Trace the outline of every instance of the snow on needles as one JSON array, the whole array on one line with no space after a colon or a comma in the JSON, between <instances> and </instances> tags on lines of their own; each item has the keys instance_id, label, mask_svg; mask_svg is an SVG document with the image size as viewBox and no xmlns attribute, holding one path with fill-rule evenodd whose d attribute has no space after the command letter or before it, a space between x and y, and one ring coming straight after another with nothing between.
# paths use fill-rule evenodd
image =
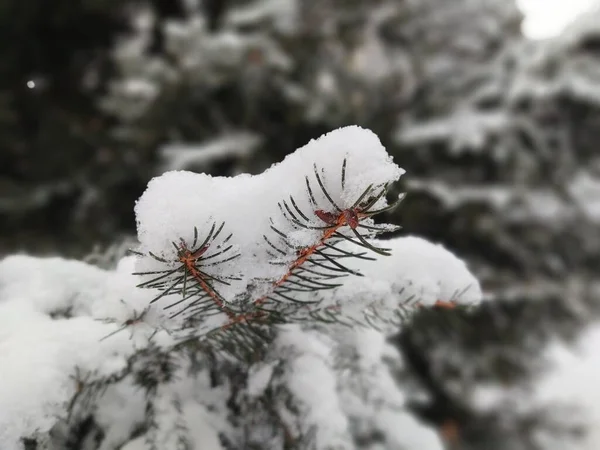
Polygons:
<instances>
[{"instance_id":1,"label":"snow on needles","mask_svg":"<svg viewBox=\"0 0 600 450\"><path fill-rule=\"evenodd\" d=\"M101 375L116 373L122 369L128 356L145 345L151 329L148 323L102 340L135 312L144 307L151 296L147 291L135 287L136 278L132 274L134 258L123 258L115 271L102 270L84 263L56 258L37 258L25 256L11 256L0 261L0 413L0 440L3 450L20 450L19 438L46 432L66 413L66 405L76 390L76 367L84 375L90 373ZM368 374L376 366L380 382L377 396L393 403L389 408L382 409L370 404L359 404L355 393L336 394L341 386L331 360L335 347L333 338L313 332L302 332L296 324L285 327L276 343L275 353L289 361L285 383L300 404L305 422L296 423L303 430L311 424L326 423L330 425L319 432L317 439L324 445L346 442L350 439L348 417L362 417L369 411L377 411L382 421L394 419L385 430L398 430L390 439L403 444L408 450L437 449L434 432L420 424L403 410L394 411L403 404L402 392L392 393L393 386L381 363L383 336L376 331L347 330L344 342L357 348L365 365L360 370ZM453 284L469 280L464 264L442 248L417 238L398 238L387 245L400 252L391 257L379 256L365 277L358 278L365 286L387 285L386 292L392 293L411 283L418 289L431 282L432 299L439 296L448 300L454 289ZM117 393L109 390L96 419L106 426L107 434L105 448L111 448L109 444L126 438L143 415L143 402L137 389L126 384ZM249 386L249 395L258 395L270 381L273 365L268 365ZM211 392L208 381L205 386L195 386L178 394L184 398L194 395L206 399L220 394ZM207 421L201 405L186 404L185 408L201 408L189 416L195 427ZM413 272L408 263L400 264L403 257L414 262ZM333 294L340 300L351 292ZM400 419L406 426L394 428ZM433 443L423 447L421 440ZM104 321L113 318L116 324ZM205 429L204 436L212 435ZM211 444L208 448L221 448Z\"/></svg>"},{"instance_id":2,"label":"snow on needles","mask_svg":"<svg viewBox=\"0 0 600 450\"><path fill-rule=\"evenodd\" d=\"M118 326L105 320L111 319L121 324L130 313L130 309L146 302L148 293L135 290L131 273L116 271L110 272L76 261L70 261L59 258L37 258L17 255L0 260L0 381L0 441L2 450L20 449L19 438L48 430L65 412L66 404L75 392L77 382L74 378L77 367L84 373L110 374L123 368L126 357L130 355L138 339L131 339L128 332L118 334L107 340L101 340ZM121 299L128 299L126 305Z\"/></svg>"},{"instance_id":3,"label":"snow on needles","mask_svg":"<svg viewBox=\"0 0 600 450\"><path fill-rule=\"evenodd\" d=\"M226 264L219 264L219 274L241 279L221 288L219 292L226 301L233 301L247 293L249 285L257 280L275 281L286 273L286 265L276 265L268 255L269 247L265 245L264 236L274 225L295 244L307 246L317 243L321 236L320 230L300 230L284 217L279 205L284 200L289 202L291 196L299 207L316 226L323 226L314 212L316 208L328 211L335 210L316 179L318 173L329 195L342 209L351 207L368 187L381 187L398 179L405 172L393 163L392 159L373 132L355 126L336 130L312 141L260 175L252 176L245 174L234 177L215 177L183 171L168 172L150 182L147 189L135 206L141 253L149 252L171 260L176 254L173 242L193 242L194 230L198 230L201 239L208 233L213 224L224 225L216 245L231 246L230 254L239 253L239 257ZM143 258L138 265L139 272L156 270L157 264L152 258ZM317 207L313 206L307 191L307 179L311 186ZM291 262L297 255L292 252L281 256L281 260ZM386 206L385 199L381 198L374 207ZM231 236L225 245L222 240Z\"/></svg>"},{"instance_id":4,"label":"snow on needles","mask_svg":"<svg viewBox=\"0 0 600 450\"><path fill-rule=\"evenodd\" d=\"M482 301L483 295L479 282L470 271L465 263L441 245L432 243L415 235L378 241L373 240L391 251L389 256L373 255L374 261L367 261L356 258L345 261L346 266L361 273L363 277L349 277L336 289L319 293L322 306L336 307L343 311L344 317L356 319L360 323L366 314L370 322L385 330L398 328L399 323L394 319L396 313L400 313L402 318L416 310L415 305L430 307L439 302L453 302L460 305L475 305Z\"/></svg>"}]
</instances>

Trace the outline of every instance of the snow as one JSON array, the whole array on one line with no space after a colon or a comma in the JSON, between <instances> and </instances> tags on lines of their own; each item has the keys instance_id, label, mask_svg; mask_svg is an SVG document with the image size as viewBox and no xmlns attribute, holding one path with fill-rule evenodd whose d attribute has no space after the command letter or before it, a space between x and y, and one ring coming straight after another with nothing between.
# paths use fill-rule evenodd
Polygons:
<instances>
[{"instance_id":1,"label":"snow","mask_svg":"<svg viewBox=\"0 0 600 450\"><path fill-rule=\"evenodd\" d=\"M427 307L432 306L437 302L452 302L463 305L475 305L482 301L483 296L479 282L471 273L465 263L439 244L435 244L416 236L406 236L383 241L378 241L379 245L390 250L391 256L375 255L375 261L367 261L356 259L345 261L346 266L361 273L363 277L348 277L341 286L329 292L317 294L323 297L321 306L337 306L343 317L353 319L359 323L364 323L366 314L369 318L369 324L377 326L384 330L398 329L400 324L395 314L400 310L404 315L416 311L418 305Z\"/></svg>"},{"instance_id":2,"label":"snow","mask_svg":"<svg viewBox=\"0 0 600 450\"><path fill-rule=\"evenodd\" d=\"M395 10L392 5L384 4L372 8L368 17L363 33L363 40L361 44L352 54L349 66L352 72L359 76L364 80L371 83L380 83L390 78L396 68L406 68L406 56L400 53L396 55L396 62L387 52L386 45L381 39L379 30L386 19L393 17ZM405 84L413 81L405 80ZM405 67L400 66L403 62ZM406 73L401 74L406 77Z\"/></svg>"},{"instance_id":3,"label":"snow","mask_svg":"<svg viewBox=\"0 0 600 450\"><path fill-rule=\"evenodd\" d=\"M300 431L306 432L312 426L316 427L315 448L330 448L351 449L356 448L352 441L361 431L370 427L381 432L385 437L386 448L400 448L410 450L442 450L443 446L437 433L431 428L419 422L405 407L405 396L391 376L383 357L392 351L382 334L375 330L346 330L332 339L314 331L303 330L299 325L286 325L276 342L276 351L286 363L285 384L292 394L294 405L300 409L301 417Z\"/></svg>"},{"instance_id":4,"label":"snow","mask_svg":"<svg viewBox=\"0 0 600 450\"><path fill-rule=\"evenodd\" d=\"M130 79L125 82L123 86L123 90L128 94L134 96L138 96L142 98L148 98L152 99L156 97L157 93L156 87L151 83L146 80L142 79Z\"/></svg>"},{"instance_id":5,"label":"snow","mask_svg":"<svg viewBox=\"0 0 600 450\"><path fill-rule=\"evenodd\" d=\"M437 301L454 301L460 304L474 304L481 301L482 295L479 283L467 267L465 263L439 244L434 244L416 236L409 236L393 239L385 242L386 247L391 249L391 257L379 257L376 263L371 265L365 264L362 271L368 282L387 281L390 285L397 298L401 300L411 297L418 299L423 306L432 306Z\"/></svg>"},{"instance_id":6,"label":"snow","mask_svg":"<svg viewBox=\"0 0 600 450\"><path fill-rule=\"evenodd\" d=\"M508 116L503 112L483 112L463 107L447 117L435 119L416 124L405 124L398 132L395 138L398 143L405 145L417 145L439 141L450 142L452 151L457 154L463 151L483 150L490 136L496 136L505 131L509 124Z\"/></svg>"},{"instance_id":7,"label":"snow","mask_svg":"<svg viewBox=\"0 0 600 450\"><path fill-rule=\"evenodd\" d=\"M271 361L271 362L251 368L249 374L247 390L248 395L252 397L257 397L263 394L272 379L277 361Z\"/></svg>"},{"instance_id":8,"label":"snow","mask_svg":"<svg viewBox=\"0 0 600 450\"><path fill-rule=\"evenodd\" d=\"M99 375L113 373L124 367L126 357L132 353L135 345L146 340L148 329L142 330L133 340L129 331L117 334L110 339L101 340L117 328L116 324L104 321L109 318L119 323L123 322L137 302L148 300L146 292L134 291L133 277L129 273L105 271L77 261L70 261L57 258L39 258L17 255L0 260L0 380L0 440L3 450L18 449L17 440L22 436L32 435L35 431L47 431L64 413L65 404L75 392L77 382L73 377L78 367L83 374L92 373ZM131 267L124 261L120 268L127 270ZM121 302L122 297L132 301L130 305Z\"/></svg>"},{"instance_id":9,"label":"snow","mask_svg":"<svg viewBox=\"0 0 600 450\"><path fill-rule=\"evenodd\" d=\"M273 256L267 252L272 248L265 243L265 235L274 243L284 235L289 242L304 248L320 243L322 230L300 229L291 221L283 216L280 201L293 197L299 209L309 216L311 226L322 227L322 220L312 210L336 211L319 186L315 171L315 166L333 202L342 209L350 208L369 186L381 187L399 178L404 171L395 165L375 135L370 131L357 127L345 127L314 140L262 174L253 176L245 174L227 178L182 171L168 172L152 180L136 206L140 252L160 256L165 262L158 261L152 256L144 256L137 262L136 271L142 273L175 268L179 262L175 249L181 239L193 248L192 241L203 242L211 229L223 227L217 239L209 245L204 255L210 259L223 248L230 247L229 252L212 260L227 260L230 254L237 257L224 263L205 267L209 276L227 277L229 285L218 287L218 293L229 302L254 300L269 292L275 282L287 273L289 265L299 257L296 249L280 245L287 252ZM354 321L364 321L364 313L381 315L385 310L393 317L398 307L406 309L415 305L431 306L437 301L475 303L481 300L482 294L478 283L463 263L446 250L416 237L409 237L385 241L369 240L374 247L390 248L392 256L381 256L371 251L370 260L350 258L345 266L365 276L348 278L340 287L326 293L295 293L298 300L320 300L322 309L333 305ZM335 244L344 251L356 251L355 244L343 242ZM207 330L221 324L212 321L226 318L212 315L211 322L202 324ZM180 300L166 296L157 303L159 307ZM317 205L311 205L306 185L307 178ZM382 197L375 208L387 205ZM278 234L269 233L270 227L276 227ZM344 184L342 188L342 168L345 164ZM199 235L194 239L194 227Z\"/></svg>"},{"instance_id":10,"label":"snow","mask_svg":"<svg viewBox=\"0 0 600 450\"><path fill-rule=\"evenodd\" d=\"M19 438L49 431L66 413L66 407L78 388L79 383L118 373L125 367L130 356L149 345L150 340L159 346L171 345L174 341L165 333L154 334L161 324L153 320L151 311L141 323L111 335L136 313L147 308L153 292L135 288L138 278L132 275L136 258L127 257L120 260L115 270L102 270L81 262L54 258L37 258L16 254L0 261L0 380L0 440L3 450L21 450ZM102 395L97 404L95 419L105 432L105 437L99 450L113 450L129 440L133 431L145 421L145 397L143 392L128 379L124 383L112 386ZM186 399L182 404L182 420L194 425L190 438L200 449L221 450L217 434L223 427L202 406L225 396L217 389L209 390L210 381L200 379L192 383L186 379L174 386L169 387L161 419L168 435L163 439L172 439L168 432L175 416L169 409L171 396L179 396ZM202 392L202 403L198 405L198 398L189 392Z\"/></svg>"},{"instance_id":11,"label":"snow","mask_svg":"<svg viewBox=\"0 0 600 450\"><path fill-rule=\"evenodd\" d=\"M208 392L208 380L192 382L188 379L162 386L158 395L158 401L154 403L156 419L158 426L151 436L160 449L168 450L181 448L177 446L179 436L177 429L184 433L186 441L190 443L192 449L213 450L223 450L218 434L225 429L215 416L221 415L221 411L211 411L210 399L198 399L199 394ZM149 433L131 441L128 440L137 425L138 428L145 418L144 403L135 404L136 400L145 399L142 391L132 388L131 392L116 398L103 397L97 414L105 427L109 430L99 450L111 450L119 447L120 443L129 441L122 449L150 450L154 448L149 442ZM220 402L225 402L225 397L221 395ZM214 392L206 397L214 397ZM217 390L217 396L221 393Z\"/></svg>"},{"instance_id":12,"label":"snow","mask_svg":"<svg viewBox=\"0 0 600 450\"><path fill-rule=\"evenodd\" d=\"M575 175L569 185L568 188L570 195L578 206L580 210L584 211L587 216L587 218L595 223L600 223L600 178L587 172L580 172Z\"/></svg>"},{"instance_id":13,"label":"snow","mask_svg":"<svg viewBox=\"0 0 600 450\"><path fill-rule=\"evenodd\" d=\"M337 358L345 363L352 360L351 367L339 368L338 390L344 410L354 425L359 427L365 424L374 424L375 428L382 432L386 440L386 448L395 448L421 450L440 450L444 448L440 438L432 428L418 421L406 408L406 395L397 385L390 373L389 368L383 359L396 359L395 364L401 364L394 349L386 343L385 335L373 329L363 329L345 333L337 339L341 342ZM343 358L343 352L350 352L350 358Z\"/></svg>"},{"instance_id":14,"label":"snow","mask_svg":"<svg viewBox=\"0 0 600 450\"><path fill-rule=\"evenodd\" d=\"M145 404L144 392L128 382L127 384L114 386L108 389L99 402L95 417L97 422L106 432L103 442L98 450L110 450L117 447L121 444L128 441L134 429L144 423L145 417L145 412L144 408Z\"/></svg>"},{"instance_id":15,"label":"snow","mask_svg":"<svg viewBox=\"0 0 600 450\"><path fill-rule=\"evenodd\" d=\"M198 229L201 241L213 224L226 224L215 246L229 235L233 235L226 245L233 245L230 254L239 253L240 257L228 263L218 265L219 275L242 278L221 288L219 292L226 301L232 302L244 296L250 285L264 279L262 289L284 275L287 270L285 262L291 263L298 255L293 251L281 257L282 264L274 265L268 254L270 248L264 244L264 236L274 225L295 244L308 247L317 243L322 235L319 230L297 230L294 224L283 215L278 202L293 197L300 209L309 215L311 226L322 226L322 222L313 211L318 208L331 212L333 207L318 185L314 164L333 200L341 209L350 208L368 186L380 187L397 179L405 172L394 164L375 134L359 127L353 126L333 131L309 143L263 173L255 176L244 174L231 178L181 171L168 172L152 180L135 207L141 253L151 252L167 260L177 260L173 242L193 242L194 228ZM152 257L141 259L136 269L140 272L156 270L162 267ZM306 176L310 181L317 206L311 205L306 185ZM346 159L345 188L341 187L342 169ZM385 200L381 198L374 207L385 206Z\"/></svg>"},{"instance_id":16,"label":"snow","mask_svg":"<svg viewBox=\"0 0 600 450\"><path fill-rule=\"evenodd\" d=\"M207 167L214 162L230 158L238 158L251 156L261 141L259 136L254 133L246 132L230 132L225 135L215 138L207 142L203 142L199 144L170 144L162 148L160 154L164 161L163 167L167 170L180 170L196 166Z\"/></svg>"},{"instance_id":17,"label":"snow","mask_svg":"<svg viewBox=\"0 0 600 450\"><path fill-rule=\"evenodd\" d=\"M600 375L600 356L597 350L600 343L600 325L594 324L581 332L573 345L560 341L550 342L543 354L545 365L544 370L525 386L507 388L497 385L481 386L476 389L473 396L474 404L480 412L492 411L502 405L509 405L511 415L540 416L540 412L545 412L544 417L556 423L556 427L541 421L539 429L534 436L536 448L542 448L546 450L597 450L600 446L600 391L597 386ZM578 431L570 434L569 429Z\"/></svg>"},{"instance_id":18,"label":"snow","mask_svg":"<svg viewBox=\"0 0 600 450\"><path fill-rule=\"evenodd\" d=\"M254 24L268 18L272 20L277 30L286 34L291 34L295 32L299 21L300 4L298 0L264 0L260 2L256 2L246 6L240 6L231 10L228 14L226 19L229 24L240 28L248 24Z\"/></svg>"},{"instance_id":19,"label":"snow","mask_svg":"<svg viewBox=\"0 0 600 450\"><path fill-rule=\"evenodd\" d=\"M286 375L289 388L296 401L300 403L300 407L303 420L302 428L298 431L305 433L309 432L311 427L315 427L316 433L315 439L317 448L348 448L350 438L347 421L337 395L337 382L332 366L333 342L325 336L319 336L318 334L304 331L297 325L285 326L277 341L278 353L287 354L290 361Z\"/></svg>"},{"instance_id":20,"label":"snow","mask_svg":"<svg viewBox=\"0 0 600 450\"><path fill-rule=\"evenodd\" d=\"M509 99L514 101L523 98L544 99L557 96L564 95L581 100L586 103L600 103L600 90L597 82L598 76L597 57L594 49L586 49L586 43L594 42L598 35L598 22L600 15L600 7L595 7L586 14L579 17L558 37L538 42L527 42L522 45L518 56L514 79L511 84L508 94Z\"/></svg>"},{"instance_id":21,"label":"snow","mask_svg":"<svg viewBox=\"0 0 600 450\"><path fill-rule=\"evenodd\" d=\"M525 20L523 26L523 30L525 35L532 39L546 39L557 36L569 29L569 24L581 16L589 15L586 11L591 10L596 0L572 0L567 2L559 1L553 3L551 8L546 0L518 0L518 4L525 14Z\"/></svg>"},{"instance_id":22,"label":"snow","mask_svg":"<svg viewBox=\"0 0 600 450\"><path fill-rule=\"evenodd\" d=\"M572 222L582 212L587 219L595 223L600 222L600 182L597 176L585 169L574 174L566 186L571 202L566 202L564 197L551 188L530 188L526 190L514 189L514 187L500 184L480 184L453 186L447 183L433 179L413 179L407 182L408 190L421 190L433 193L448 208L454 209L471 202L479 202L502 212L504 220L515 223L527 221L561 226L566 223Z\"/></svg>"},{"instance_id":23,"label":"snow","mask_svg":"<svg viewBox=\"0 0 600 450\"><path fill-rule=\"evenodd\" d=\"M600 15L600 4L598 4L597 0L581 0L584 1L597 3L592 7L589 7L586 14L581 14L571 23L567 26L561 38L565 41L566 44L575 45L588 35L597 35L598 31L598 18Z\"/></svg>"},{"instance_id":24,"label":"snow","mask_svg":"<svg viewBox=\"0 0 600 450\"><path fill-rule=\"evenodd\" d=\"M149 298L145 290L135 289L135 278L130 274L136 262L134 257L123 258L115 271L101 270L83 263L55 258L42 259L24 256L13 256L0 261L0 353L3 363L0 367L0 437L6 450L18 449L17 438L49 430L64 413L65 404L76 390L75 366L84 374L106 374L118 372L135 349L147 343L148 329L129 329L103 340ZM347 442L349 438L347 416L364 416L369 409L346 394L337 399L339 385L332 364L336 348L331 338L301 331L297 325L289 325L277 343L278 353L292 359L287 369L289 388L302 403L306 423L327 423L328 427L318 433L319 443ZM401 288L402 283L414 280L414 289L422 290L431 282L429 301L452 298L455 288L472 282L463 264L443 248L409 236L386 243L393 251L393 256L379 258L361 280L365 284L385 283L390 291ZM381 389L376 395L392 403L395 408L374 410L382 427L394 436L395 442L423 442L414 448L436 449L437 436L430 429L421 425L405 411L394 411L404 403L402 393L392 394L393 383L381 362L384 346L383 335L374 331L361 331L351 339L361 356L360 370L369 374L375 367ZM97 420L107 430L103 449L124 441L143 418L143 394L131 385L127 384L107 391L99 405ZM202 448L219 449L213 418L186 393L196 392L205 403L210 389L207 385L173 387L189 401L183 402L184 420L194 424L193 430L204 429L201 439L196 431L194 441L204 443ZM251 372L248 394L259 396L272 381L275 362L271 362ZM140 439L129 446L146 448ZM117 324L98 320L114 317ZM143 327L153 329L147 322Z\"/></svg>"},{"instance_id":25,"label":"snow","mask_svg":"<svg viewBox=\"0 0 600 450\"><path fill-rule=\"evenodd\" d=\"M559 440L552 434L539 436L542 447L549 450L570 449L593 450L600 448L600 390L597 383L600 378L600 355L597 350L600 345L600 326L594 325L584 332L580 337L574 349L562 343L555 343L546 350L546 357L549 361L550 367L548 371L533 387L533 404L540 408L552 408L564 424L575 424L584 430L581 440L575 439Z\"/></svg>"},{"instance_id":26,"label":"snow","mask_svg":"<svg viewBox=\"0 0 600 450\"><path fill-rule=\"evenodd\" d=\"M70 319L67 324L60 321L51 322L45 319L16 312L10 308L2 308L2 318L11 319L19 330L12 329L10 336L4 336L0 343L0 353L2 357L0 397L0 440L7 450L16 449L19 437L31 435L38 430L47 431L54 423L64 409L64 404L74 393L76 383L70 377L74 367L95 368L100 359L106 364L119 365L118 356L114 356L114 342L98 347L97 342L106 332L106 328L101 324L88 319L80 318ZM28 318L28 321L17 321L18 317ZM2 323L4 334L6 329ZM89 352L93 347L94 353Z\"/></svg>"}]
</instances>

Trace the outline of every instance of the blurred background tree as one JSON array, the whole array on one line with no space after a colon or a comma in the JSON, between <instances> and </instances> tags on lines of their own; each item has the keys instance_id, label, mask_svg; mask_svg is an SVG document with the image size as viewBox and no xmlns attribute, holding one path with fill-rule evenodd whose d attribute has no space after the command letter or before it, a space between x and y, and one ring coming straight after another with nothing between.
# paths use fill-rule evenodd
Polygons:
<instances>
[{"instance_id":1,"label":"blurred background tree","mask_svg":"<svg viewBox=\"0 0 600 450\"><path fill-rule=\"evenodd\" d=\"M548 293L563 285L568 277L590 275L599 260L597 155L600 28L590 19L580 21L555 40L530 42L520 32L522 16L514 1L440 0L163 0L26 2L5 0L0 7L1 50L0 87L0 252L25 251L82 256L96 244L106 245L134 233L133 205L151 177L171 168L204 171L218 176L260 172L309 140L341 125L358 124L373 129L407 173L402 186L410 195L392 220L402 225L405 233L414 233L442 243L469 260L488 292Z\"/></svg>"}]
</instances>

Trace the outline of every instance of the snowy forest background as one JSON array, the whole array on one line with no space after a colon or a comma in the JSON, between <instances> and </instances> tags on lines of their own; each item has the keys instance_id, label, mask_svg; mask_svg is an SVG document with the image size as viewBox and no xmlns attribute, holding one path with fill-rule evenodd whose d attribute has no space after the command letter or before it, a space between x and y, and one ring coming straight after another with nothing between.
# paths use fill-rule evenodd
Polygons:
<instances>
[{"instance_id":1,"label":"snowy forest background","mask_svg":"<svg viewBox=\"0 0 600 450\"><path fill-rule=\"evenodd\" d=\"M530 41L521 34L522 15L513 0L115 0L7 1L0 6L0 256L21 252L37 255L59 254L110 269L135 240L134 204L151 178L166 171L184 169L216 175L257 174L317 136L342 126L356 124L373 130L406 173L394 190L409 193L400 207L380 219L403 227L396 235L416 235L441 244L468 264L489 301L469 319L469 326L452 326L464 311L437 311L438 316L420 315L390 341L411 368L393 371L396 383L419 386L420 395L408 409L425 426L440 431L447 449L597 449L600 409L593 410L595 438L572 417L568 398L600 399L592 374L600 373L598 359L577 366L561 356L566 367L558 401L538 398L532 407L515 406L518 391L536 386L537 359L551 344L580 342L583 332L598 336L596 328L600 249L600 11L585 15L554 40ZM85 423L70 436L70 448L115 450L143 433L138 431L108 444L101 419ZM350 449L399 449L376 424L363 424ZM501 384L503 395L493 389L475 402L465 393ZM32 438L24 441L25 448L56 448ZM18 274L24 285L34 275L26 265ZM0 371L2 375L2 332L0 327ZM278 448L300 448L287 442Z\"/></svg>"}]
</instances>

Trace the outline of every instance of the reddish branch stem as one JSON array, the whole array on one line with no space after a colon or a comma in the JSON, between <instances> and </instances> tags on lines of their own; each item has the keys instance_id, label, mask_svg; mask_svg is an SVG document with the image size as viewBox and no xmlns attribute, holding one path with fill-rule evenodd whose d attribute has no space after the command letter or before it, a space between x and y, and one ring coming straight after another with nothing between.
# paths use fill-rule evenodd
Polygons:
<instances>
[{"instance_id":1,"label":"reddish branch stem","mask_svg":"<svg viewBox=\"0 0 600 450\"><path fill-rule=\"evenodd\" d=\"M273 287L275 288L283 284L292 274L293 270L299 267L306 262L315 251L325 244L323 243L332 236L342 227L348 224L347 215L342 212L337 218L334 225L330 228L324 231L323 235L317 243L301 251L299 257L292 263L284 276L274 283ZM267 295L254 301L254 305L258 306L262 304L267 300Z\"/></svg>"},{"instance_id":2,"label":"reddish branch stem","mask_svg":"<svg viewBox=\"0 0 600 450\"><path fill-rule=\"evenodd\" d=\"M195 255L184 247L183 253L179 258L180 262L185 266L185 268L194 279L199 283L202 288L212 299L219 308L228 315L231 320L236 315L226 307L223 302L210 286L207 284L202 275L196 266L196 262L199 257Z\"/></svg>"},{"instance_id":3,"label":"reddish branch stem","mask_svg":"<svg viewBox=\"0 0 600 450\"><path fill-rule=\"evenodd\" d=\"M204 253L205 249L200 252L193 253L183 246L182 249L183 253L180 255L179 260L190 274L208 294L219 308L228 315L230 321L220 329L226 329L238 323L245 322L262 317L267 314L263 311L259 311L236 315L235 313L227 308L217 294L209 286L196 266L197 259ZM286 274L273 284L273 288L277 288L288 280L294 270L303 264L330 238L342 227L346 225L356 228L358 220L368 216L353 210L351 214L346 211L342 211L337 218L327 221L333 225L322 233L323 234L317 243L300 251L299 257L290 265ZM259 306L265 303L268 298L268 294L252 302L255 306Z\"/></svg>"}]
</instances>

